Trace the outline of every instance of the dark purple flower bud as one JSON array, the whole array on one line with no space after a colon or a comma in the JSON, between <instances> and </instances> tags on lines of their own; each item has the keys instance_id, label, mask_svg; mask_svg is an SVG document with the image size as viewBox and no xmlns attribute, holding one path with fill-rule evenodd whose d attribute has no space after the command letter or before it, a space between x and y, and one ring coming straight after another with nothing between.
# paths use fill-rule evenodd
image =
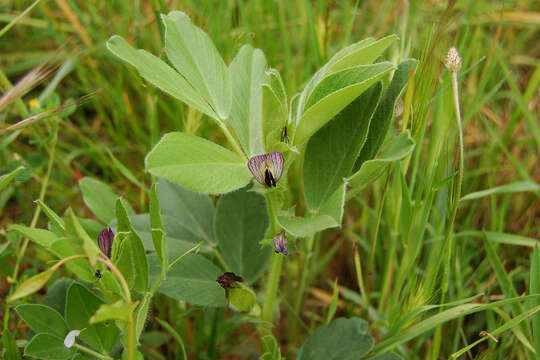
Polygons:
<instances>
[{"instance_id":1,"label":"dark purple flower bud","mask_svg":"<svg viewBox=\"0 0 540 360\"><path fill-rule=\"evenodd\" d=\"M273 238L274 245L274 249L276 253L283 253L283 255L287 256L288 254L287 243L287 239L283 230L282 232L277 235Z\"/></svg>"},{"instance_id":2,"label":"dark purple flower bud","mask_svg":"<svg viewBox=\"0 0 540 360\"><path fill-rule=\"evenodd\" d=\"M222 287L227 290L230 287L232 283L237 282L243 282L243 279L239 276L232 272L225 272L224 274L220 275L217 279L218 284Z\"/></svg>"},{"instance_id":3,"label":"dark purple flower bud","mask_svg":"<svg viewBox=\"0 0 540 360\"><path fill-rule=\"evenodd\" d=\"M271 152L271 153L255 156L248 161L248 167L255 178L262 186L275 187L282 174L284 161L283 155L279 152Z\"/></svg>"},{"instance_id":4,"label":"dark purple flower bud","mask_svg":"<svg viewBox=\"0 0 540 360\"><path fill-rule=\"evenodd\" d=\"M100 249L106 256L110 258L111 256L113 243L114 239L114 235L113 231L109 228L106 228L102 230L98 236L98 244Z\"/></svg>"}]
</instances>

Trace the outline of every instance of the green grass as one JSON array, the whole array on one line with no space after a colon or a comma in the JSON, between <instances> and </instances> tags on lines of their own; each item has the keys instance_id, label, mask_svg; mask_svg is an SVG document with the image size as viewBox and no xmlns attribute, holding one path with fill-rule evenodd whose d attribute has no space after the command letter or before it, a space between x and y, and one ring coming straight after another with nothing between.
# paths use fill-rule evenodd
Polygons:
<instances>
[{"instance_id":1,"label":"green grass","mask_svg":"<svg viewBox=\"0 0 540 360\"><path fill-rule=\"evenodd\" d=\"M42 105L60 103L98 91L69 115L39 120L19 132L0 133L0 175L25 164L15 184L0 191L0 230L13 223L46 225L46 216L36 215L34 200L42 197L47 205L61 214L70 206L79 214L91 215L82 202L77 182L83 175L99 178L136 205L137 213L147 210L150 176L144 173L143 158L164 133L178 129L226 144L226 140L210 120L151 86L106 50L104 43L112 34L119 34L135 46L163 56L162 31L158 13L181 9L209 34L228 64L241 45L249 42L265 52L269 65L280 71L289 97L301 90L308 78L340 48L366 37L399 34L400 42L389 50L387 58L396 63L411 56L420 61L403 99L406 111L396 122L396 129L410 129L417 145L411 156L391 166L383 177L348 202L343 227L297 243L299 252L285 263L279 295L282 299L280 322L275 330L283 355L292 359L307 336L324 323L331 304L333 280L338 277L339 297L337 316L360 316L368 321L378 349L391 348L407 359L445 359L479 339L481 330L494 334L499 343L488 338L462 355L461 359L540 359L526 345L538 345L538 299L490 306L477 305L538 291L537 273L530 269L531 246L515 245L513 235L523 236L530 245L540 238L540 191L506 192L459 203L456 221L449 224L454 157L457 149L457 131L450 76L442 64L448 48L455 45L463 59L459 82L465 146L463 195L518 181L540 182L540 133L538 88L540 80L538 4L533 0L498 2L483 0L449 2L399 2L278 0L270 1L209 0L87 1L42 1L0 36L0 88L2 92L60 47L68 43L58 57L74 61L74 69L65 75ZM258 351L260 344L253 325L231 310L194 308L159 295L154 301L142 348L149 359L173 359L185 349L192 359L247 359ZM2 235L0 295L7 296L20 239ZM50 78L0 113L0 129L27 117L31 99L38 98L50 82ZM26 278L52 259L32 244L21 262L21 272ZM9 0L0 5L0 30L30 5L33 1ZM16 339L29 339L30 335L14 313L6 325ZM293 189L299 189L301 168L293 168L288 180ZM353 247L358 247L357 261L362 270L362 293L355 269ZM466 316L459 311L480 306L482 310ZM452 232L447 248L444 238L449 226ZM163 326L157 320L167 321L178 334ZM305 294L298 295L298 288L305 283ZM59 122L57 142L54 123Z\"/></svg>"}]
</instances>

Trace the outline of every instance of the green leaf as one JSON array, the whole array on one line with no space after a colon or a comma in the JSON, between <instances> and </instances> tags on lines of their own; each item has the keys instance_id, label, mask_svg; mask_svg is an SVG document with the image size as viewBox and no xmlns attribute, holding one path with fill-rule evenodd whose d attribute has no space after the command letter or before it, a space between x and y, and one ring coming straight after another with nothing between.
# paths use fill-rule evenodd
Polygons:
<instances>
[{"instance_id":1,"label":"green leaf","mask_svg":"<svg viewBox=\"0 0 540 360\"><path fill-rule=\"evenodd\" d=\"M391 139L384 147L384 149L376 159L367 161L363 163L358 171L351 176L348 180L351 187L351 192L358 192L377 179L383 174L387 166L390 162L399 160L411 153L414 148L415 144L408 131Z\"/></svg>"},{"instance_id":2,"label":"green leaf","mask_svg":"<svg viewBox=\"0 0 540 360\"><path fill-rule=\"evenodd\" d=\"M16 175L24 169L24 166L21 166L19 167L7 174L0 176L0 191L4 189L13 179Z\"/></svg>"},{"instance_id":3,"label":"green leaf","mask_svg":"<svg viewBox=\"0 0 540 360\"><path fill-rule=\"evenodd\" d=\"M342 183L327 200L321 207L319 211L319 215L300 217L289 215L277 216L278 223L289 233L297 237L306 237L311 236L320 231L330 228L339 227L341 224L344 210L346 187L346 183Z\"/></svg>"},{"instance_id":4,"label":"green leaf","mask_svg":"<svg viewBox=\"0 0 540 360\"><path fill-rule=\"evenodd\" d=\"M42 304L54 309L62 316L64 316L67 291L73 280L66 278L60 278L47 288L47 292L42 300Z\"/></svg>"},{"instance_id":5,"label":"green leaf","mask_svg":"<svg viewBox=\"0 0 540 360\"><path fill-rule=\"evenodd\" d=\"M167 266L167 261L168 263L167 255L165 238L165 234L162 221L161 214L161 209L158 197L157 190L157 184L153 183L150 195L150 219L152 239L155 250L158 256L161 260L161 267L166 270Z\"/></svg>"},{"instance_id":6,"label":"green leaf","mask_svg":"<svg viewBox=\"0 0 540 360\"><path fill-rule=\"evenodd\" d=\"M116 204L116 214L118 222L118 233L115 239L115 243L119 242L117 246L118 256L115 258L115 250L113 245L113 257L115 264L124 276L130 287L133 287L136 291L145 292L148 288L148 268L145 250L142 242L135 230L133 228L127 214L126 208L121 198L118 198Z\"/></svg>"},{"instance_id":7,"label":"green leaf","mask_svg":"<svg viewBox=\"0 0 540 360\"><path fill-rule=\"evenodd\" d=\"M328 215L317 215L317 216L302 218L304 217L290 216L277 216L277 220L281 227L285 229L289 233L297 237L308 237L320 231L330 228L338 227L339 225L334 218Z\"/></svg>"},{"instance_id":8,"label":"green leaf","mask_svg":"<svg viewBox=\"0 0 540 360\"><path fill-rule=\"evenodd\" d=\"M471 200L493 195L502 194L521 192L536 192L540 191L540 185L533 182L527 181L520 182L516 182L496 187L489 189L471 193L464 196L459 201L464 201Z\"/></svg>"},{"instance_id":9,"label":"green leaf","mask_svg":"<svg viewBox=\"0 0 540 360\"><path fill-rule=\"evenodd\" d=\"M406 86L408 80L409 72L415 68L417 61L413 59L409 59L400 64L395 72L389 85L383 94L371 121L366 142L354 167L354 171L357 171L364 162L374 158L383 142L392 122L393 115L396 102L403 92Z\"/></svg>"},{"instance_id":10,"label":"green leaf","mask_svg":"<svg viewBox=\"0 0 540 360\"><path fill-rule=\"evenodd\" d=\"M192 243L197 243L201 241L210 244L216 244L213 225L214 217L214 205L209 197L189 190L179 185L160 179L158 185L158 195L162 211L162 216L167 236L170 234L168 225L170 226L174 224L182 227L188 233Z\"/></svg>"},{"instance_id":11,"label":"green leaf","mask_svg":"<svg viewBox=\"0 0 540 360\"><path fill-rule=\"evenodd\" d=\"M297 360L355 360L360 358L370 352L373 347L373 341L372 337L366 334L368 325L364 320L357 318L346 319L341 317L331 322L331 325L324 325L317 329L306 341L299 350Z\"/></svg>"},{"instance_id":12,"label":"green leaf","mask_svg":"<svg viewBox=\"0 0 540 360\"><path fill-rule=\"evenodd\" d=\"M108 185L93 178L85 177L80 180L79 184L83 197L85 203L95 216L105 224L109 224L111 220L115 218L115 200L117 197Z\"/></svg>"},{"instance_id":13,"label":"green leaf","mask_svg":"<svg viewBox=\"0 0 540 360\"><path fill-rule=\"evenodd\" d=\"M325 200L343 183L343 179L349 175L366 139L370 121L379 101L382 90L382 84L378 82L357 98L334 118L310 138L306 148L303 169L303 183L305 194L306 204L311 211L316 213Z\"/></svg>"},{"instance_id":14,"label":"green leaf","mask_svg":"<svg viewBox=\"0 0 540 360\"><path fill-rule=\"evenodd\" d=\"M26 346L24 351L24 355L39 359L50 360L66 360L71 358L76 353L76 349L74 347L68 348L64 346L63 339L50 334L36 334Z\"/></svg>"},{"instance_id":15,"label":"green leaf","mask_svg":"<svg viewBox=\"0 0 540 360\"><path fill-rule=\"evenodd\" d=\"M72 260L67 263L66 267L81 279L85 281L90 282L95 280L94 272L86 259L75 259L77 260ZM76 251L71 243L65 238L60 238L51 245L50 251L61 259L63 259L74 255L83 254L82 250Z\"/></svg>"},{"instance_id":16,"label":"green leaf","mask_svg":"<svg viewBox=\"0 0 540 360\"><path fill-rule=\"evenodd\" d=\"M12 295L8 298L7 302L10 303L16 300L39 291L43 287L44 287L50 278L54 273L58 267L53 266L47 270L40 273L24 281L20 284Z\"/></svg>"},{"instance_id":17,"label":"green leaf","mask_svg":"<svg viewBox=\"0 0 540 360\"><path fill-rule=\"evenodd\" d=\"M287 123L287 112L286 103L281 103L277 95L269 85L266 84L262 86L262 113L263 135L265 152L269 152L272 151L274 145L280 142L283 129Z\"/></svg>"},{"instance_id":18,"label":"green leaf","mask_svg":"<svg viewBox=\"0 0 540 360\"><path fill-rule=\"evenodd\" d=\"M54 227L63 233L65 232L65 225L63 219L58 215L44 203L40 200L39 199L35 201L42 210L47 216Z\"/></svg>"},{"instance_id":19,"label":"green leaf","mask_svg":"<svg viewBox=\"0 0 540 360\"><path fill-rule=\"evenodd\" d=\"M17 232L39 245L43 247L61 259L78 254L82 254L82 251L79 252L75 251L72 245L65 237L60 237L51 231L40 229L36 229L17 224L9 226L9 230ZM77 276L86 281L94 281L93 272L87 261L83 259L79 259L68 262L66 265L70 271L74 272Z\"/></svg>"},{"instance_id":20,"label":"green leaf","mask_svg":"<svg viewBox=\"0 0 540 360\"><path fill-rule=\"evenodd\" d=\"M261 194L242 189L222 196L217 203L215 221L215 231L220 251L232 271L244 278L248 283L252 283L266 270L271 254L271 247L262 248L259 243L264 237L269 222L265 199Z\"/></svg>"},{"instance_id":21,"label":"green leaf","mask_svg":"<svg viewBox=\"0 0 540 360\"><path fill-rule=\"evenodd\" d=\"M347 183L343 182L326 201L321 207L319 211L319 215L327 215L333 218L339 227L341 224L344 212L345 200L346 191Z\"/></svg>"},{"instance_id":22,"label":"green leaf","mask_svg":"<svg viewBox=\"0 0 540 360\"><path fill-rule=\"evenodd\" d=\"M46 249L50 249L53 243L61 238L54 233L50 231L42 229L31 228L26 226L17 224L9 225L9 231L14 231L29 239L39 245Z\"/></svg>"},{"instance_id":23,"label":"green leaf","mask_svg":"<svg viewBox=\"0 0 540 360\"><path fill-rule=\"evenodd\" d=\"M24 304L16 307L15 309L17 313L26 324L36 333L47 333L62 338L66 336L69 331L66 323L60 314L55 310L47 306L36 304Z\"/></svg>"},{"instance_id":24,"label":"green leaf","mask_svg":"<svg viewBox=\"0 0 540 360\"><path fill-rule=\"evenodd\" d=\"M185 78L159 58L143 50L138 50L129 45L126 40L117 35L113 35L106 43L108 49L115 55L137 69L140 75L146 80L163 91L192 107L213 118L218 119L217 115L207 101L187 82Z\"/></svg>"},{"instance_id":25,"label":"green leaf","mask_svg":"<svg viewBox=\"0 0 540 360\"><path fill-rule=\"evenodd\" d=\"M327 72L329 73L341 70L347 68L364 64L369 64L376 60L392 43L399 38L395 35L390 35L376 41L373 39L367 39L344 49L344 51L338 52L337 56L329 61L330 66L328 68Z\"/></svg>"},{"instance_id":26,"label":"green leaf","mask_svg":"<svg viewBox=\"0 0 540 360\"><path fill-rule=\"evenodd\" d=\"M111 351L117 340L119 330L114 323L107 324L91 324L90 319L104 303L100 298L81 284L74 282L68 290L66 301L66 306L65 317L67 322L71 329L77 329L81 330L79 338L89 345L101 351L107 352Z\"/></svg>"},{"instance_id":27,"label":"green leaf","mask_svg":"<svg viewBox=\"0 0 540 360\"><path fill-rule=\"evenodd\" d=\"M137 291L142 292L148 290L148 269L146 256L144 248L140 239L134 232L131 232L122 239L122 240L118 254L118 258L115 263L115 264L124 276L129 286Z\"/></svg>"},{"instance_id":28,"label":"green leaf","mask_svg":"<svg viewBox=\"0 0 540 360\"><path fill-rule=\"evenodd\" d=\"M184 186L194 191L207 194L223 194L241 188L248 184L252 177L244 159L232 152L214 143L199 137L185 133L175 132L165 135L147 156L145 160L146 170L156 176L164 178Z\"/></svg>"},{"instance_id":29,"label":"green leaf","mask_svg":"<svg viewBox=\"0 0 540 360\"><path fill-rule=\"evenodd\" d=\"M192 24L190 19L185 13L178 11L172 11L168 14L161 17L165 30L165 50L170 61L178 71L198 92L211 106L216 112L220 119L226 119L229 115L231 108L231 80L227 67L209 36L200 28Z\"/></svg>"},{"instance_id":30,"label":"green leaf","mask_svg":"<svg viewBox=\"0 0 540 360\"><path fill-rule=\"evenodd\" d=\"M190 254L184 257L181 261L177 262L167 274L166 278L162 281L158 288L158 292L180 301L184 301L194 305L215 307L227 305L224 289L219 286L216 280L223 272L208 260L200 255ZM156 266L159 262L158 256L150 255L149 260L151 275L151 281L154 282L159 275L159 268Z\"/></svg>"},{"instance_id":31,"label":"green leaf","mask_svg":"<svg viewBox=\"0 0 540 360\"><path fill-rule=\"evenodd\" d=\"M98 257L100 253L100 250L96 242L97 241L92 240L81 225L73 212L71 208L68 209L67 217L71 223L77 235L83 242L83 249L88 258L89 263L94 268Z\"/></svg>"},{"instance_id":32,"label":"green leaf","mask_svg":"<svg viewBox=\"0 0 540 360\"><path fill-rule=\"evenodd\" d=\"M301 117L296 128L294 136L294 144L297 145L304 143L317 131L361 94L382 77L394 68L392 64L388 62L383 62L371 65L363 65L342 70L329 75L322 80L314 89L307 100Z\"/></svg>"},{"instance_id":33,"label":"green leaf","mask_svg":"<svg viewBox=\"0 0 540 360\"><path fill-rule=\"evenodd\" d=\"M128 321L131 313L134 311L133 306L130 306L122 300L120 300L112 304L103 304L98 308L93 316L89 320L90 324L95 324L94 326L102 325L100 323L112 320Z\"/></svg>"},{"instance_id":34,"label":"green leaf","mask_svg":"<svg viewBox=\"0 0 540 360\"><path fill-rule=\"evenodd\" d=\"M254 49L251 45L247 44L242 47L229 66L232 82L232 88L233 100L231 112L227 121L233 128L246 154L250 157L264 153L264 145L262 115L262 85L266 78L265 72L267 65L264 53L259 49Z\"/></svg>"},{"instance_id":35,"label":"green leaf","mask_svg":"<svg viewBox=\"0 0 540 360\"><path fill-rule=\"evenodd\" d=\"M139 339L146 323L148 316L148 311L151 303L152 297L152 293L147 291L144 295L143 299L136 309L134 314L135 328L135 336L137 340Z\"/></svg>"}]
</instances>

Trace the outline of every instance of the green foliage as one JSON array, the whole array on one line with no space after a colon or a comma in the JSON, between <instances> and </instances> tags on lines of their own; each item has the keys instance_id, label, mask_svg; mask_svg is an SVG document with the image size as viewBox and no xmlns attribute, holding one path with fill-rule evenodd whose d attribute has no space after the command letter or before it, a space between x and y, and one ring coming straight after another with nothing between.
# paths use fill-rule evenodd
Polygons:
<instances>
[{"instance_id":1,"label":"green foliage","mask_svg":"<svg viewBox=\"0 0 540 360\"><path fill-rule=\"evenodd\" d=\"M130 287L140 292L145 292L148 288L148 268L146 254L142 241L132 226L128 216L126 208L121 198L116 200L116 214L118 221L118 233L115 239L118 245L113 245L113 258L115 264L122 273ZM114 249L116 246L117 252ZM115 256L116 253L119 255Z\"/></svg>"},{"instance_id":2,"label":"green foliage","mask_svg":"<svg viewBox=\"0 0 540 360\"><path fill-rule=\"evenodd\" d=\"M194 305L207 306L214 307L226 305L225 291L219 286L216 280L222 271L208 260L201 255L189 254L173 266L167 274L166 280L160 283L157 291L174 299L187 302ZM154 254L148 257L150 271L150 278L152 282L159 276L159 260Z\"/></svg>"},{"instance_id":3,"label":"green foliage","mask_svg":"<svg viewBox=\"0 0 540 360\"><path fill-rule=\"evenodd\" d=\"M74 282L69 288L67 294L65 316L67 322L71 329L81 330L79 337L82 341L102 352L110 352L117 341L119 332L118 327L112 322L106 324L102 323L94 324L91 319L105 302L81 284Z\"/></svg>"},{"instance_id":4,"label":"green foliage","mask_svg":"<svg viewBox=\"0 0 540 360\"><path fill-rule=\"evenodd\" d=\"M108 185L96 179L85 177L78 182L82 193L84 202L96 217L104 223L108 225L115 216L115 202L116 196Z\"/></svg>"},{"instance_id":5,"label":"green foliage","mask_svg":"<svg viewBox=\"0 0 540 360\"><path fill-rule=\"evenodd\" d=\"M24 351L24 355L39 359L50 360L66 360L71 358L75 354L76 350L73 348L67 348L64 346L63 339L47 333L41 333L34 336L26 346Z\"/></svg>"},{"instance_id":6,"label":"green foliage","mask_svg":"<svg viewBox=\"0 0 540 360\"><path fill-rule=\"evenodd\" d=\"M137 50L128 44L125 39L116 35L107 40L107 48L114 54L124 61L135 67L142 77L163 91L202 112L216 119L217 115L204 98L187 82L185 78L164 62L157 57L143 50Z\"/></svg>"},{"instance_id":7,"label":"green foliage","mask_svg":"<svg viewBox=\"0 0 540 360\"><path fill-rule=\"evenodd\" d=\"M297 360L308 359L312 360L335 359L342 359L346 360L359 359L364 359L367 354L372 350L374 341L372 337L366 334L368 327L367 322L359 318L352 318L348 319L340 318L333 321L328 325L324 325L318 328L306 341L299 350ZM396 355L385 355L382 359L401 359ZM376 358L381 359L381 357Z\"/></svg>"},{"instance_id":8,"label":"green foliage","mask_svg":"<svg viewBox=\"0 0 540 360\"><path fill-rule=\"evenodd\" d=\"M413 59L409 59L399 64L394 74L390 83L384 92L380 100L370 123L368 136L365 144L354 167L355 171L359 169L364 162L374 158L385 139L392 121L395 107L398 99L402 94L407 84L408 78L411 72L416 66L417 61Z\"/></svg>"},{"instance_id":9,"label":"green foliage","mask_svg":"<svg viewBox=\"0 0 540 360\"><path fill-rule=\"evenodd\" d=\"M250 284L260 277L265 270L270 259L271 251L269 247L261 247L260 242L264 237L269 221L264 197L256 193L242 189L220 197L217 206L214 226L219 248L226 262L236 274L242 277Z\"/></svg>"},{"instance_id":10,"label":"green foliage","mask_svg":"<svg viewBox=\"0 0 540 360\"><path fill-rule=\"evenodd\" d=\"M185 133L170 133L164 136L161 140L147 156L145 160L145 168L154 175L180 184L194 191L207 194L222 194L238 189L246 185L251 180L251 175L243 159L236 154L216 144L201 138Z\"/></svg>"},{"instance_id":11,"label":"green foliage","mask_svg":"<svg viewBox=\"0 0 540 360\"><path fill-rule=\"evenodd\" d=\"M244 45L232 61L229 67L229 71L231 76L233 100L231 113L227 121L234 130L246 154L250 157L264 153L264 141L262 109L263 104L262 100L263 92L262 84L266 81L267 76L265 72L267 65L264 53L259 49L255 49L249 45Z\"/></svg>"},{"instance_id":12,"label":"green foliage","mask_svg":"<svg viewBox=\"0 0 540 360\"><path fill-rule=\"evenodd\" d=\"M306 141L319 129L371 86L394 68L392 64L387 62L370 65L362 65L341 70L337 72L330 74L322 80L314 89L305 102L305 107L297 125L294 135L294 144L301 145Z\"/></svg>"},{"instance_id":13,"label":"green foliage","mask_svg":"<svg viewBox=\"0 0 540 360\"><path fill-rule=\"evenodd\" d=\"M371 119L379 101L383 84L377 83L349 105L312 137L307 144L303 168L303 183L306 200L306 204L311 211L316 213L324 202L343 182L350 173L357 158L365 142Z\"/></svg>"},{"instance_id":14,"label":"green foliage","mask_svg":"<svg viewBox=\"0 0 540 360\"><path fill-rule=\"evenodd\" d=\"M383 146L383 149L379 155L374 159L363 162L358 171L349 177L348 181L352 188L351 192L355 192L360 191L383 175L384 172L390 163L404 158L413 151L415 144L409 133L405 132L389 140L387 144Z\"/></svg>"},{"instance_id":15,"label":"green foliage","mask_svg":"<svg viewBox=\"0 0 540 360\"><path fill-rule=\"evenodd\" d=\"M187 80L215 112L219 119L223 120L228 118L231 108L232 99L231 94L231 77L225 64L211 39L199 28L191 23L189 16L179 11L173 11L161 17L165 30L165 50L169 59L178 72Z\"/></svg>"},{"instance_id":16,"label":"green foliage","mask_svg":"<svg viewBox=\"0 0 540 360\"><path fill-rule=\"evenodd\" d=\"M45 333L56 336L63 339L69 331L66 323L60 314L55 310L47 306L36 304L24 304L16 307L16 312L27 325L36 333Z\"/></svg>"}]
</instances>

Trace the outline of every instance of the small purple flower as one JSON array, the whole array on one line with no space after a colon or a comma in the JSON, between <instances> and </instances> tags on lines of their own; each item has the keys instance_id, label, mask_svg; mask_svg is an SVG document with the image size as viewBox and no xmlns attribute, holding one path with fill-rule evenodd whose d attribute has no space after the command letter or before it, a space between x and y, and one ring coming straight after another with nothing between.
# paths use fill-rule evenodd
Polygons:
<instances>
[{"instance_id":1,"label":"small purple flower","mask_svg":"<svg viewBox=\"0 0 540 360\"><path fill-rule=\"evenodd\" d=\"M114 239L114 235L113 231L109 228L106 228L102 230L98 236L98 244L100 249L106 256L110 258L111 256L113 243Z\"/></svg>"},{"instance_id":2,"label":"small purple flower","mask_svg":"<svg viewBox=\"0 0 540 360\"><path fill-rule=\"evenodd\" d=\"M282 174L284 160L283 155L279 152L272 152L270 153L264 154L252 157L248 162L248 167L256 179L262 186L275 187Z\"/></svg>"},{"instance_id":3,"label":"small purple flower","mask_svg":"<svg viewBox=\"0 0 540 360\"><path fill-rule=\"evenodd\" d=\"M284 230L277 235L273 238L274 245L274 249L276 253L283 253L283 255L287 256L288 254L287 243L287 239Z\"/></svg>"}]
</instances>

